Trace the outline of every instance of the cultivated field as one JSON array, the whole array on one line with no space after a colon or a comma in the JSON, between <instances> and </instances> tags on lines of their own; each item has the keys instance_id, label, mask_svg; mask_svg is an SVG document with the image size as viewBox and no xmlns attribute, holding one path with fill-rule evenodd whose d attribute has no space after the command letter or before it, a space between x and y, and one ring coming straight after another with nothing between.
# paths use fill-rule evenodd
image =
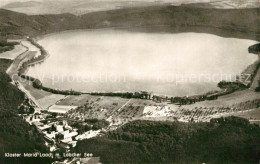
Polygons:
<instances>
[{"instance_id":1,"label":"cultivated field","mask_svg":"<svg viewBox=\"0 0 260 164\"><path fill-rule=\"evenodd\" d=\"M190 105L185 105L181 106L173 104L167 102L157 103L151 100L139 99L127 99L115 97L95 96L87 95L73 96L69 96L65 99L57 103L59 105L75 105L80 107L74 110L70 111L67 116L72 119L83 120L87 118L92 118L105 119L116 124L123 124L130 121L138 119L153 120L164 120L175 121L177 120L186 122L193 121L208 121L213 118L230 115L234 115L245 111L249 111L260 107L260 94L249 90L245 90L243 91L239 91L232 94L221 97L217 100L200 102Z\"/></svg>"},{"instance_id":2,"label":"cultivated field","mask_svg":"<svg viewBox=\"0 0 260 164\"><path fill-rule=\"evenodd\" d=\"M22 53L26 51L27 50L24 46L20 45L15 45L14 49L10 51L5 51L7 52L0 53L0 58L13 60Z\"/></svg>"},{"instance_id":3,"label":"cultivated field","mask_svg":"<svg viewBox=\"0 0 260 164\"><path fill-rule=\"evenodd\" d=\"M70 96L64 100L60 101L57 105L71 105L82 106L77 109L72 111L67 115L72 118L83 119L88 118L92 118L105 119L112 115L115 112L127 102L130 100L122 98L114 97L107 97L97 96L85 95L81 95L79 96Z\"/></svg>"},{"instance_id":4,"label":"cultivated field","mask_svg":"<svg viewBox=\"0 0 260 164\"><path fill-rule=\"evenodd\" d=\"M20 81L26 90L28 90L30 93L36 100L43 99L44 97L52 95L51 93L41 90L37 89L32 86L32 82L29 81L21 78L20 79L19 77Z\"/></svg>"},{"instance_id":5,"label":"cultivated field","mask_svg":"<svg viewBox=\"0 0 260 164\"><path fill-rule=\"evenodd\" d=\"M46 109L47 109L54 104L58 103L57 102L62 100L66 98L66 96L57 94L50 94L49 96L45 96L42 98L37 100L39 104Z\"/></svg>"}]
</instances>

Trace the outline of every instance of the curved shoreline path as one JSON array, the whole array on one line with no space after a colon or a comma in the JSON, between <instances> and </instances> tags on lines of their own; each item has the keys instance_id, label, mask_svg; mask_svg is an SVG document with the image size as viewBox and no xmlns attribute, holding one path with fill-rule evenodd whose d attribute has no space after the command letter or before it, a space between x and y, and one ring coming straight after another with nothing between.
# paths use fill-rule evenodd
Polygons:
<instances>
[{"instance_id":1,"label":"curved shoreline path","mask_svg":"<svg viewBox=\"0 0 260 164\"><path fill-rule=\"evenodd\" d=\"M44 110L48 108L46 107L42 107L46 105L43 104L47 104L46 101L43 103L36 98L33 92L44 92L44 91L36 89L32 90L27 88L28 87L27 84L18 81L19 86L18 86L20 90L24 92L31 101L37 106L36 108L36 112L40 110ZM208 101L196 104L197 107L197 105L199 106L203 104L204 103L211 103L216 104L223 100L224 100L224 104L227 99L226 97L229 97L237 102L241 101L236 99L239 96L234 95L239 93L234 93L235 94L229 95L227 95L224 99L224 97L220 100L216 101L212 101L208 102ZM24 59L29 57L28 53L31 52L29 48L27 46L28 50L28 52L20 54L14 61L13 64L17 64L18 62L18 66L20 61L21 62ZM52 101L51 104L55 104L57 102L55 98L55 100L56 102L53 101L54 98L51 96L56 96L55 94L51 94L44 97L50 99L51 97ZM9 69L12 71L8 73L15 73L15 71L19 72L17 67L15 69L14 65L11 66L13 67ZM246 90L245 92L247 92L253 93L253 91ZM130 100L123 106L123 107L127 105ZM243 94L244 92L243 90L241 93ZM60 96L58 99L62 99ZM122 107L118 109L121 110L122 108ZM241 97L241 94L238 95ZM256 93L254 92L254 94L258 94ZM50 102L47 103L50 104ZM77 103L79 102L74 102ZM30 87L32 87L31 85ZM44 99L43 97L42 99ZM207 107L207 104L206 105Z\"/></svg>"},{"instance_id":2,"label":"curved shoreline path","mask_svg":"<svg viewBox=\"0 0 260 164\"><path fill-rule=\"evenodd\" d=\"M21 40L20 43L20 45L26 48L26 50L27 51L23 52L16 57L13 61L13 62L9 68L8 68L6 72L10 75L13 80L17 80L18 72L19 68L23 62L28 60L34 57L37 53L37 51L31 51L31 48L28 43L25 44L23 43L27 41Z\"/></svg>"},{"instance_id":3,"label":"curved shoreline path","mask_svg":"<svg viewBox=\"0 0 260 164\"><path fill-rule=\"evenodd\" d=\"M21 84L20 79L19 75L18 77L18 72L19 68L23 62L28 60L36 55L37 51L31 51L32 49L33 48L29 46L28 41L21 40L20 43L20 45L26 48L26 51L18 55L13 61L13 62L7 70L6 73L11 77L14 82L17 82L18 85L17 86L20 90L26 94L26 96L38 107L34 110L36 111L45 110L36 100L30 93L29 91L25 89L25 87ZM33 50L35 50L34 48Z\"/></svg>"},{"instance_id":4,"label":"curved shoreline path","mask_svg":"<svg viewBox=\"0 0 260 164\"><path fill-rule=\"evenodd\" d=\"M20 46L21 45L26 48L26 51L25 51L20 54L15 58L10 66L7 70L6 73L10 75L10 76L14 81L13 77L14 79L14 75L18 75L18 69L21 63L26 57L29 50L29 48L21 44L21 40L20 42Z\"/></svg>"},{"instance_id":5,"label":"curved shoreline path","mask_svg":"<svg viewBox=\"0 0 260 164\"><path fill-rule=\"evenodd\" d=\"M58 95L47 92L46 91L37 89L32 86L32 82L22 78L18 76L19 71L19 67L26 61L30 60L34 57L38 57L41 53L40 49L29 41L27 40L19 40L21 46L25 47L26 51L18 55L13 61L6 72L11 77L14 82L16 82L16 86L23 92L24 92L27 97L34 103L36 107L36 111L42 110L46 110L49 106L54 104L58 101L65 98L65 96L63 95ZM43 61L47 56L48 58L48 54L46 51L47 55L43 60L38 60L33 63L29 64L36 64Z\"/></svg>"},{"instance_id":6,"label":"curved shoreline path","mask_svg":"<svg viewBox=\"0 0 260 164\"><path fill-rule=\"evenodd\" d=\"M18 81L16 80L19 79L18 74L19 68L22 63L27 60L30 60L30 58L41 55L41 51L40 48L39 48L29 41L25 40L21 40L20 45L25 47L27 51L21 54L17 57L9 68L7 72L12 78L14 81ZM29 88L27 84L26 84L20 80L19 82L21 83L18 83L23 85L22 91L23 90L27 90L23 92L30 96L27 96L34 100L35 104L37 104L36 100L38 100L37 96L35 97L35 93L38 92L42 92L42 90L34 89L32 92L32 85L30 84L28 85L31 85ZM43 59L38 61L36 61L30 64L35 64L41 62L46 58ZM39 44L36 42L35 40L35 44ZM39 105L37 106L42 106L38 103ZM257 75L259 76L259 72ZM253 80L257 79L257 77ZM47 56L48 57L49 53ZM32 96L33 94L34 96ZM38 54L40 55L37 55ZM51 93L50 94L51 96ZM45 98L45 95L44 96Z\"/></svg>"}]
</instances>

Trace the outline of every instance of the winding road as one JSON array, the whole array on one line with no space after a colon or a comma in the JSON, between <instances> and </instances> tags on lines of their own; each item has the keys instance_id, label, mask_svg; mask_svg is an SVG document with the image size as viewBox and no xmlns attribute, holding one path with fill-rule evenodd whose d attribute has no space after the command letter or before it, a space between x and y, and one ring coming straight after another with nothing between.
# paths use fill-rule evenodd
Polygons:
<instances>
[{"instance_id":1,"label":"winding road","mask_svg":"<svg viewBox=\"0 0 260 164\"><path fill-rule=\"evenodd\" d=\"M18 75L18 71L21 64L25 61L29 59L35 55L37 53L34 51L30 51L29 47L25 46L22 42L23 42L23 39L20 43L20 45L24 46L26 49L26 51L22 53L16 58L15 58L13 62L7 70L6 73L10 76L12 80L18 84L17 87L23 92L24 92L29 99L30 100L34 103L36 107L35 112L38 112L42 110L45 110L36 100L30 93L31 92L27 91L21 83L20 80L21 80L19 76Z\"/></svg>"}]
</instances>

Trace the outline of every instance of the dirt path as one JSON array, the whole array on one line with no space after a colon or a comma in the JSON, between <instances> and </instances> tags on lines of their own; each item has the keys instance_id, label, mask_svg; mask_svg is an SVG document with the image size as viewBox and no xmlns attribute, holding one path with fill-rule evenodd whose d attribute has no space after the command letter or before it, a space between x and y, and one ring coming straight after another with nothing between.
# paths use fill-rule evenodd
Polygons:
<instances>
[{"instance_id":1,"label":"dirt path","mask_svg":"<svg viewBox=\"0 0 260 164\"><path fill-rule=\"evenodd\" d=\"M132 100L130 99L117 110L118 112L124 107Z\"/></svg>"},{"instance_id":2,"label":"dirt path","mask_svg":"<svg viewBox=\"0 0 260 164\"><path fill-rule=\"evenodd\" d=\"M21 41L20 45L27 49L25 50L27 51L23 52L16 57L13 62L7 70L6 73L10 76L12 80L18 83L18 87L21 91L25 93L28 98L37 106L37 109L35 110L43 110L45 109L42 105L37 102L35 97L33 96L36 94L32 94L35 89L36 88L30 87L30 89L28 89L28 88L29 84L30 86L32 85L30 84L25 83L28 82L27 80L23 79L18 76L19 67L21 66L23 62L29 60L35 56L37 52L38 51L31 51L30 46L26 45L23 44L23 41ZM40 92L44 92L42 91L37 89L37 93ZM46 97L46 94L42 94L45 95Z\"/></svg>"}]
</instances>

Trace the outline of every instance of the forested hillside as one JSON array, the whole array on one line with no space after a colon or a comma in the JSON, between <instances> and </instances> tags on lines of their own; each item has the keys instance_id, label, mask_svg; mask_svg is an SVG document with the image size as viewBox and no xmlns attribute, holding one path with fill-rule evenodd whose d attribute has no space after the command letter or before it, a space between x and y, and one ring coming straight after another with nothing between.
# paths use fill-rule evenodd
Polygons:
<instances>
[{"instance_id":1,"label":"forested hillside","mask_svg":"<svg viewBox=\"0 0 260 164\"><path fill-rule=\"evenodd\" d=\"M149 32L155 31L158 32L200 32L216 34L221 36L253 39L260 40L260 9L233 9L228 10L214 9L207 9L187 7L177 6L157 6L155 7L145 7L122 9L107 11L95 12L79 16L77 16L70 14L48 15L39 15L31 16L2 9L0 9L0 27L1 35L11 37L34 36L67 30L78 29L108 28L110 27L125 28L129 30L135 30Z\"/></svg>"},{"instance_id":2,"label":"forested hillside","mask_svg":"<svg viewBox=\"0 0 260 164\"><path fill-rule=\"evenodd\" d=\"M245 119L234 117L230 117L226 118L211 119L210 123L194 123L172 122L135 121L125 125L121 128L108 134L104 137L95 138L81 141L76 148L76 152L87 152L92 153L96 156L101 156L101 163L186 163L222 163L220 164L229 163L257 163L260 159L260 126L249 124L249 121Z\"/></svg>"},{"instance_id":3,"label":"forested hillside","mask_svg":"<svg viewBox=\"0 0 260 164\"><path fill-rule=\"evenodd\" d=\"M21 163L35 163L37 160L37 163L43 163L50 162L50 160L45 158L37 159L32 158L28 159L14 158L4 158L4 153L35 152L39 151L43 152L47 152L48 151L44 145L43 136L37 132L36 128L31 126L20 117L17 115L18 113L17 107L24 101L24 94L16 88L16 87L9 83L11 80L9 76L4 73L0 73L0 163L14 163L18 161Z\"/></svg>"}]
</instances>

